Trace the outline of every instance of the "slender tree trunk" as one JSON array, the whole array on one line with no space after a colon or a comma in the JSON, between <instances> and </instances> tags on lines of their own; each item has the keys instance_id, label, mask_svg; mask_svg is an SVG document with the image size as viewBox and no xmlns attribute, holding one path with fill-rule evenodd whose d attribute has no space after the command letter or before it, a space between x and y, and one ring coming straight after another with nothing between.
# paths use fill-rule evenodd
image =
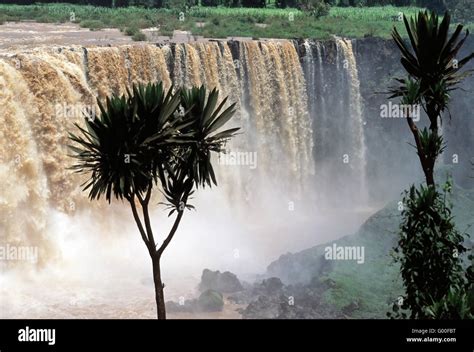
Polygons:
<instances>
[{"instance_id":1,"label":"slender tree trunk","mask_svg":"<svg viewBox=\"0 0 474 352\"><path fill-rule=\"evenodd\" d=\"M428 186L432 186L435 187L434 176L434 168L435 160L431 160L424 150L421 143L419 131L416 125L411 117L407 117L407 121L411 131L414 137L418 154L420 161L425 177L426 182Z\"/></svg>"},{"instance_id":2,"label":"slender tree trunk","mask_svg":"<svg viewBox=\"0 0 474 352\"><path fill-rule=\"evenodd\" d=\"M161 277L160 261L160 257L155 256L152 258L153 268L153 276L155 288L155 297L157 308L157 318L161 320L166 319L166 311L164 293L164 286Z\"/></svg>"},{"instance_id":3,"label":"slender tree trunk","mask_svg":"<svg viewBox=\"0 0 474 352\"><path fill-rule=\"evenodd\" d=\"M428 186L433 186L434 188L435 184L433 170L427 170L426 172L425 170L425 175L426 181Z\"/></svg>"},{"instance_id":4,"label":"slender tree trunk","mask_svg":"<svg viewBox=\"0 0 474 352\"><path fill-rule=\"evenodd\" d=\"M151 195L151 184L144 199L139 196L137 196L142 208L145 227L143 225L137 210L135 203L135 194L126 198L130 202L134 218L136 222L143 240L149 252L152 262L154 286L155 286L155 297L157 308L157 319L166 319L166 311L164 293L164 286L161 275L160 259L162 255L174 236L178 228L184 212L184 208L191 189L187 190L183 198L183 203L179 210L171 231L158 249L157 250L151 226L148 206Z\"/></svg>"}]
</instances>

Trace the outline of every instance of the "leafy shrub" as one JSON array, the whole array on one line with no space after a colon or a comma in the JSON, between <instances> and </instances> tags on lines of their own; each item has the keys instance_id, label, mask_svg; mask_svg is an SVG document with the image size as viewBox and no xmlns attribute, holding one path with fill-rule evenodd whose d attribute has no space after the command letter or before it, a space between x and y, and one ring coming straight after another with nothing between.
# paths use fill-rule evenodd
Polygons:
<instances>
[{"instance_id":1,"label":"leafy shrub","mask_svg":"<svg viewBox=\"0 0 474 352\"><path fill-rule=\"evenodd\" d=\"M262 8L266 7L266 0L241 0L241 4L243 7L256 8Z\"/></svg>"},{"instance_id":2,"label":"leafy shrub","mask_svg":"<svg viewBox=\"0 0 474 352\"><path fill-rule=\"evenodd\" d=\"M469 300L469 295L463 290L455 290L451 288L446 296L445 296L440 300L425 308L425 313L426 317L433 319L454 319L458 320L463 319L474 319L474 316L472 310L472 304Z\"/></svg>"},{"instance_id":3,"label":"leafy shrub","mask_svg":"<svg viewBox=\"0 0 474 352\"><path fill-rule=\"evenodd\" d=\"M451 210L452 206L447 198L451 190L451 184L449 180L444 187L444 193L439 193L434 186L422 186L418 189L413 186L404 194L403 203L402 220L398 245L395 249L396 260L401 263L401 275L404 283L406 294L401 300L393 305L394 315L387 313L391 317L406 317L409 313L411 318L431 318L439 316L456 316L456 314L465 314L464 309L467 300L464 294L465 280L462 266L461 255L467 250L463 245L464 237L455 227L454 221Z\"/></svg>"},{"instance_id":4,"label":"leafy shrub","mask_svg":"<svg viewBox=\"0 0 474 352\"><path fill-rule=\"evenodd\" d=\"M455 0L457 1L453 1L451 7L448 2L448 6L450 6L451 12L455 20L462 23L474 21L474 2L471 0Z\"/></svg>"},{"instance_id":5,"label":"leafy shrub","mask_svg":"<svg viewBox=\"0 0 474 352\"><path fill-rule=\"evenodd\" d=\"M445 0L418 0L417 3L418 6L428 8L426 9L432 10L440 14L444 13L447 9L446 3ZM472 0L467 0L470 1Z\"/></svg>"},{"instance_id":6,"label":"leafy shrub","mask_svg":"<svg viewBox=\"0 0 474 352\"><path fill-rule=\"evenodd\" d=\"M138 30L137 32L132 35L132 40L135 41L146 41L146 35L142 32Z\"/></svg>"},{"instance_id":7,"label":"leafy shrub","mask_svg":"<svg viewBox=\"0 0 474 352\"><path fill-rule=\"evenodd\" d=\"M303 11L308 13L313 16L317 18L328 15L331 7L322 0L299 0L298 4L298 8Z\"/></svg>"},{"instance_id":8,"label":"leafy shrub","mask_svg":"<svg viewBox=\"0 0 474 352\"><path fill-rule=\"evenodd\" d=\"M84 28L88 28L93 31L102 29L105 27L103 22L102 21L94 20L85 20L80 22L80 26Z\"/></svg>"},{"instance_id":9,"label":"leafy shrub","mask_svg":"<svg viewBox=\"0 0 474 352\"><path fill-rule=\"evenodd\" d=\"M224 304L223 296L220 292L213 290L209 289L201 294L198 300L198 305L203 311L212 312L222 311Z\"/></svg>"},{"instance_id":10,"label":"leafy shrub","mask_svg":"<svg viewBox=\"0 0 474 352\"><path fill-rule=\"evenodd\" d=\"M125 34L128 36L132 36L136 34L140 30L136 27L129 27L125 28Z\"/></svg>"},{"instance_id":11,"label":"leafy shrub","mask_svg":"<svg viewBox=\"0 0 474 352\"><path fill-rule=\"evenodd\" d=\"M201 0L201 5L204 6L215 6L213 7L220 5L220 0Z\"/></svg>"},{"instance_id":12,"label":"leafy shrub","mask_svg":"<svg viewBox=\"0 0 474 352\"><path fill-rule=\"evenodd\" d=\"M298 1L296 0L276 0L275 2L275 6L278 8L288 8L286 7L292 8L296 8L298 3Z\"/></svg>"}]
</instances>

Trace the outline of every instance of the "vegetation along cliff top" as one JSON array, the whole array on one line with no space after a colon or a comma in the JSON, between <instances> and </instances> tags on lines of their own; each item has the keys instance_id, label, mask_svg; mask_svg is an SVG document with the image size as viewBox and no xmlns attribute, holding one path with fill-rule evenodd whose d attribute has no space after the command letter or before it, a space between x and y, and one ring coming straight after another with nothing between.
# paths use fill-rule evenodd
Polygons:
<instances>
[{"instance_id":1,"label":"vegetation along cliff top","mask_svg":"<svg viewBox=\"0 0 474 352\"><path fill-rule=\"evenodd\" d=\"M0 24L22 21L31 21L50 24L59 23L73 25L94 31L98 31L97 36L108 34L116 36L115 32L109 33L104 29L111 28L120 30L124 37L138 41L161 41L179 31L185 31L194 37L217 38L239 37L258 38L303 38L326 39L333 35L352 38L375 37L388 38L393 26L403 28L402 15L412 16L424 6L423 0L232 0L103 0L89 0L90 5L78 5L71 1L67 3L48 3L44 1L18 0L8 0L6 4L0 4ZM472 5L469 1L453 0L450 10L454 15L456 21L462 21L469 28L474 28ZM9 32L0 28L0 36L7 36ZM376 6L364 6L368 4Z\"/></svg>"}]
</instances>

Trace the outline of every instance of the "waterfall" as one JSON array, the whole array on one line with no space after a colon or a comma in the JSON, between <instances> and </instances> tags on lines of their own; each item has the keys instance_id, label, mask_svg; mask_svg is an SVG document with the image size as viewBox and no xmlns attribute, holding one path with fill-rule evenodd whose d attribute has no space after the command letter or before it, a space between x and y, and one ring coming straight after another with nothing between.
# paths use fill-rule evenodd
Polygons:
<instances>
[{"instance_id":1,"label":"waterfall","mask_svg":"<svg viewBox=\"0 0 474 352\"><path fill-rule=\"evenodd\" d=\"M338 50L342 50L344 59L344 67L349 78L349 91L350 101L348 105L350 118L348 122L349 127L348 129L352 135L351 138L352 143L349 156L356 160L351 165L357 176L357 182L359 186L358 191L358 195L362 204L365 204L367 195L366 178L366 150L364 132L364 121L362 113L362 101L360 90L360 84L356 61L351 41L339 38L336 39Z\"/></svg>"},{"instance_id":2,"label":"waterfall","mask_svg":"<svg viewBox=\"0 0 474 352\"><path fill-rule=\"evenodd\" d=\"M312 149L312 128L308 113L304 77L295 48L291 42L243 42L240 46L240 55L244 78L244 88L247 92L244 96L249 98L246 104L252 112L253 117L247 132L254 141L254 147L260 157L261 165L264 170L271 170L272 178L276 186L284 184L293 196L297 197L302 193L308 178L315 172L311 153ZM259 175L268 179L268 174L264 174ZM271 181L265 178L264 182L268 183Z\"/></svg>"},{"instance_id":3,"label":"waterfall","mask_svg":"<svg viewBox=\"0 0 474 352\"><path fill-rule=\"evenodd\" d=\"M218 168L218 180L233 197L245 192L247 201L257 202L273 191L285 199L295 200L303 197L313 188L309 182L314 175L312 126L308 111L305 78L294 43L287 41L244 41L171 44L162 46L146 45L129 45L117 47L99 47L41 48L0 55L0 177L5 185L0 190L0 243L26 243L39 246L40 258L49 258L54 255L51 230L51 211L57 211L72 217L78 209L101 209L106 206L89 202L85 193L80 188L85 176L72 173L68 168L74 161L68 155L68 133L74 129L73 123L83 123L83 106L96 107L96 97L103 99L112 94L125 94L132 84L163 81L165 87L178 86L206 85L209 89L218 88L222 97L229 96L229 102L236 102L238 111L232 124L242 127L243 133L228 147L233 150L255 153L258 159L257 167L252 171L248 166L236 168L222 166Z\"/></svg>"},{"instance_id":4,"label":"waterfall","mask_svg":"<svg viewBox=\"0 0 474 352\"><path fill-rule=\"evenodd\" d=\"M353 50L351 41L337 38L333 41L323 42L317 42L306 40L302 43L301 48L304 53L302 60L308 90L309 110L313 124L314 148L313 152L316 168L315 180L317 189L318 205L322 208L334 206L355 207L363 207L367 203L366 169L367 165L362 102L356 59Z\"/></svg>"},{"instance_id":5,"label":"waterfall","mask_svg":"<svg viewBox=\"0 0 474 352\"><path fill-rule=\"evenodd\" d=\"M51 215L55 211L73 218L78 211L88 209L97 210L99 216L107 217L106 204L90 201L80 187L86 176L71 173L68 168L74 161L68 155L68 132L74 129L73 123L83 123L83 106L97 108L96 98L103 99L112 94L125 94L132 84L162 81L166 88L183 86L189 87L203 84L210 89L216 88L238 107L231 125L242 127L242 133L228 145L229 160L234 161L235 152L254 155L256 165L220 165L216 162L219 187L227 206L235 207L237 212L255 213L257 209L265 209L262 213L271 214L274 207L281 211L288 211L287 202L299 202L300 209L316 203L320 208L336 206L354 207L364 205L366 200L366 156L362 105L357 65L351 41L338 38L328 42L306 41L299 43L285 40L263 41L217 41L167 44L158 46L145 44L113 47L55 47L26 50L0 55L0 176L5 186L0 189L0 243L28 243L40 246L41 258L55 257Z\"/></svg>"}]
</instances>

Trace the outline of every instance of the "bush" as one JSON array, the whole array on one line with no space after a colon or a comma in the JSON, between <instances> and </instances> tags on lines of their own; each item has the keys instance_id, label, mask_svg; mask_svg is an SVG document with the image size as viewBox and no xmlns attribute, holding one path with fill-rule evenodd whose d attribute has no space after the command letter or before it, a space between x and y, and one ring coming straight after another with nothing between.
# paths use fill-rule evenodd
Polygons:
<instances>
[{"instance_id":1,"label":"bush","mask_svg":"<svg viewBox=\"0 0 474 352\"><path fill-rule=\"evenodd\" d=\"M104 28L105 27L102 21L94 20L85 20L80 22L80 27L87 28L88 28L93 31L99 30Z\"/></svg>"},{"instance_id":2,"label":"bush","mask_svg":"<svg viewBox=\"0 0 474 352\"><path fill-rule=\"evenodd\" d=\"M447 9L446 5L445 0L418 0L417 5L421 7L424 7L430 10L432 10L439 14L443 14ZM467 0L470 1L472 0Z\"/></svg>"},{"instance_id":3,"label":"bush","mask_svg":"<svg viewBox=\"0 0 474 352\"><path fill-rule=\"evenodd\" d=\"M298 4L298 8L303 11L317 18L328 15L331 7L322 0L299 0Z\"/></svg>"},{"instance_id":4,"label":"bush","mask_svg":"<svg viewBox=\"0 0 474 352\"><path fill-rule=\"evenodd\" d=\"M456 320L467 319L474 319L471 303L470 304L468 293L464 292L464 290L458 290L450 289L447 295L437 302L433 302L433 304L427 307L425 311L426 316L432 319L441 320L452 319Z\"/></svg>"},{"instance_id":5,"label":"bush","mask_svg":"<svg viewBox=\"0 0 474 352\"><path fill-rule=\"evenodd\" d=\"M461 255L467 250L463 245L464 237L455 227L450 204L447 199L452 186L449 180L444 187L444 193L440 193L432 186L422 186L418 189L413 186L404 194L403 203L402 220L398 245L394 250L396 259L401 265L401 274L405 289L405 296L393 305L394 315L388 313L389 317L399 317L406 318L408 313L411 319L424 319L449 314L453 316L464 309L465 300L464 293L466 283L462 266Z\"/></svg>"},{"instance_id":6,"label":"bush","mask_svg":"<svg viewBox=\"0 0 474 352\"><path fill-rule=\"evenodd\" d=\"M201 294L198 300L198 304L199 308L203 311L210 312L215 312L222 311L224 304L223 296L220 292L213 290L209 289Z\"/></svg>"},{"instance_id":7,"label":"bush","mask_svg":"<svg viewBox=\"0 0 474 352\"><path fill-rule=\"evenodd\" d=\"M275 2L275 6L278 8L285 8L289 7L290 8L296 8L298 3L297 0L276 0Z\"/></svg>"},{"instance_id":8,"label":"bush","mask_svg":"<svg viewBox=\"0 0 474 352\"><path fill-rule=\"evenodd\" d=\"M135 34L132 35L132 40L135 41L146 41L146 35L142 32L138 30Z\"/></svg>"},{"instance_id":9,"label":"bush","mask_svg":"<svg viewBox=\"0 0 474 352\"><path fill-rule=\"evenodd\" d=\"M454 19L458 22L465 23L474 21L474 2L471 0L456 0L448 3L449 10L450 9Z\"/></svg>"},{"instance_id":10,"label":"bush","mask_svg":"<svg viewBox=\"0 0 474 352\"><path fill-rule=\"evenodd\" d=\"M266 0L241 0L241 4L243 7L256 8L262 8L266 7Z\"/></svg>"},{"instance_id":11,"label":"bush","mask_svg":"<svg viewBox=\"0 0 474 352\"><path fill-rule=\"evenodd\" d=\"M201 5L204 6L210 6L215 7L220 5L221 3L221 1L219 0L201 0Z\"/></svg>"},{"instance_id":12,"label":"bush","mask_svg":"<svg viewBox=\"0 0 474 352\"><path fill-rule=\"evenodd\" d=\"M129 27L125 28L125 34L128 36L132 36L136 34L140 30L136 27Z\"/></svg>"},{"instance_id":13,"label":"bush","mask_svg":"<svg viewBox=\"0 0 474 352\"><path fill-rule=\"evenodd\" d=\"M224 6L229 7L240 7L241 5L241 4L240 0L223 0L222 3Z\"/></svg>"}]
</instances>

